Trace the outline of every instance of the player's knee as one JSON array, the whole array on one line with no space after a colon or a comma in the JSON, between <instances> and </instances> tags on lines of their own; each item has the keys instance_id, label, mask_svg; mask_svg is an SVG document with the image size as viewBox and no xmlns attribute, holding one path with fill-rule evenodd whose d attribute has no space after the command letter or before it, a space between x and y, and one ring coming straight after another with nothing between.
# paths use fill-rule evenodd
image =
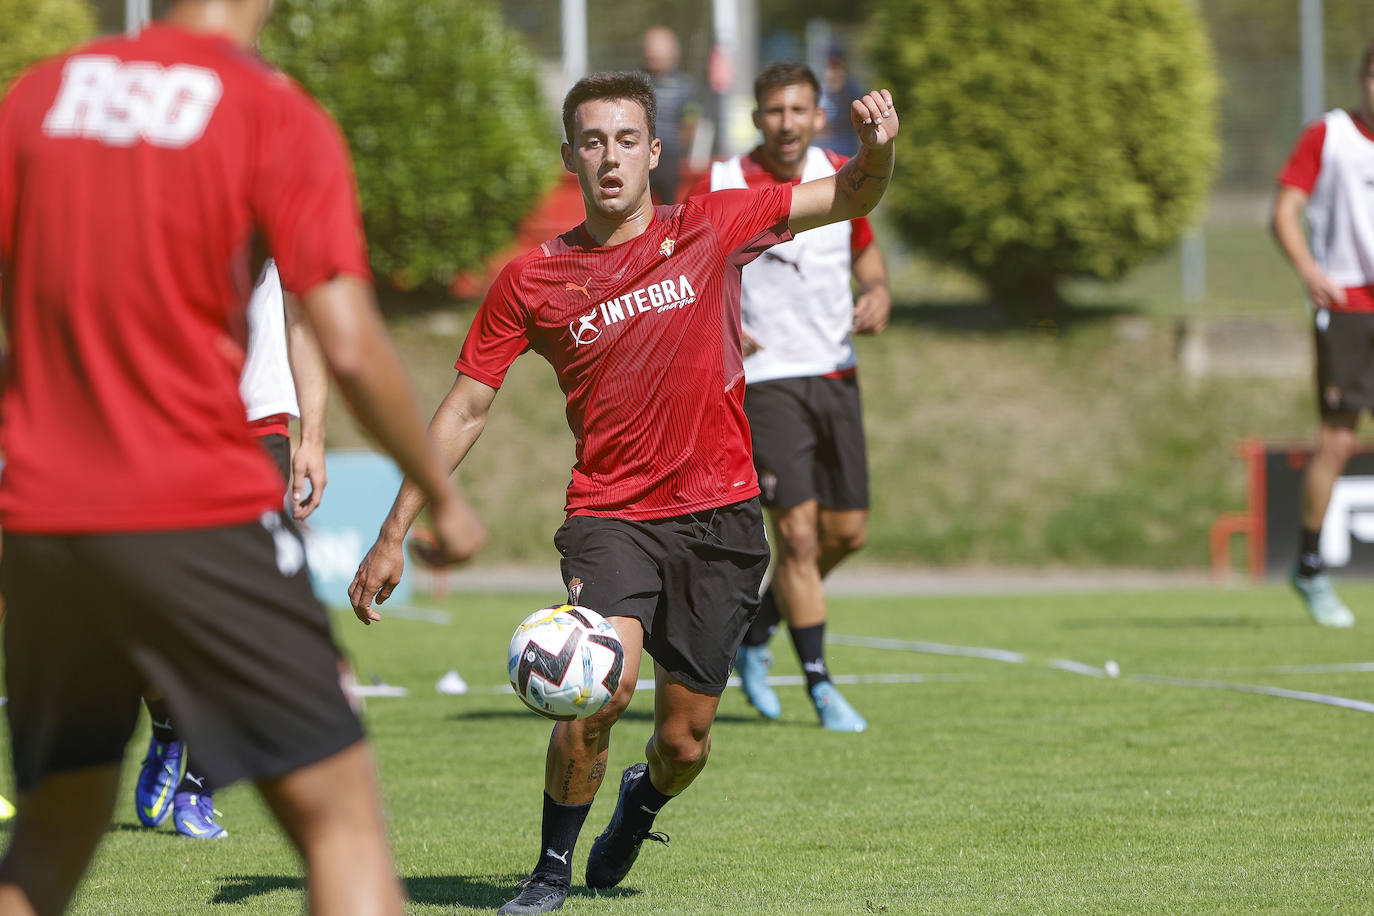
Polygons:
<instances>
[{"instance_id":1,"label":"player's knee","mask_svg":"<svg viewBox=\"0 0 1374 916\"><path fill-rule=\"evenodd\" d=\"M597 712L581 721L585 740L596 740L616 723L629 705L634 693L633 685L622 685L605 705Z\"/></svg>"},{"instance_id":2,"label":"player's knee","mask_svg":"<svg viewBox=\"0 0 1374 916\"><path fill-rule=\"evenodd\" d=\"M818 561L820 553L820 542L814 527L797 527L792 529L784 528L779 531L778 557L779 562L794 563L814 563Z\"/></svg>"},{"instance_id":3,"label":"player's knee","mask_svg":"<svg viewBox=\"0 0 1374 916\"><path fill-rule=\"evenodd\" d=\"M868 538L866 525L860 524L855 526L832 533L825 546L828 553L834 553L842 555L852 554L860 550L866 545Z\"/></svg>"},{"instance_id":4,"label":"player's knee","mask_svg":"<svg viewBox=\"0 0 1374 916\"><path fill-rule=\"evenodd\" d=\"M654 749L659 758L675 772L686 772L694 769L702 763L707 753L708 743L705 736L698 738L685 731L679 732L668 732L656 733L654 740Z\"/></svg>"}]
</instances>

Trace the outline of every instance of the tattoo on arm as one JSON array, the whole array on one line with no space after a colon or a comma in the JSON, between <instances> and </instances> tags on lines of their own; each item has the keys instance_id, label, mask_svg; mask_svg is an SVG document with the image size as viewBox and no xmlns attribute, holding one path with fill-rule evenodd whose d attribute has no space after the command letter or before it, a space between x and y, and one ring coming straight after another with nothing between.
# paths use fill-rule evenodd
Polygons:
<instances>
[{"instance_id":1,"label":"tattoo on arm","mask_svg":"<svg viewBox=\"0 0 1374 916\"><path fill-rule=\"evenodd\" d=\"M851 191L858 192L870 180L875 180L881 183L887 179L883 176L867 172L861 167L856 164L845 172L844 179L846 187Z\"/></svg>"}]
</instances>

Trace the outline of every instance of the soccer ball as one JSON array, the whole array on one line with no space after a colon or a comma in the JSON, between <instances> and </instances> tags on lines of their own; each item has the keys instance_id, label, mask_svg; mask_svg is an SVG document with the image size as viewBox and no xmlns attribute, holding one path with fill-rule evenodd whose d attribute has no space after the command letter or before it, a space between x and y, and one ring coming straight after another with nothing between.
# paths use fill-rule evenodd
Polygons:
<instances>
[{"instance_id":1,"label":"soccer ball","mask_svg":"<svg viewBox=\"0 0 1374 916\"><path fill-rule=\"evenodd\" d=\"M564 604L539 610L519 624L510 642L508 654L508 677L517 695L533 711L547 718L562 721L584 718L602 709L618 688L624 665L624 650L613 626L596 612L576 605Z\"/></svg>"}]
</instances>

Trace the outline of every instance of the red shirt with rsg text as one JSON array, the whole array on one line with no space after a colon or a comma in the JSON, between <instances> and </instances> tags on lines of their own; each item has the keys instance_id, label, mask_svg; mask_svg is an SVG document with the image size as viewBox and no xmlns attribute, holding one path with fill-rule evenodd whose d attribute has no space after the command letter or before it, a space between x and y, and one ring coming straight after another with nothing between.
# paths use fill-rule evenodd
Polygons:
<instances>
[{"instance_id":1,"label":"red shirt with rsg text","mask_svg":"<svg viewBox=\"0 0 1374 916\"><path fill-rule=\"evenodd\" d=\"M245 307L252 285L248 252L254 232L263 233L287 288L302 294L341 274L370 278L351 168L339 131L297 85L223 38L156 24L133 38L103 38L32 69L16 82L0 106L0 269L3 273L3 313L10 349L0 406L4 467L0 482L0 522L7 531L69 533L178 529L242 523L282 504L278 473L245 426L238 385L246 338Z\"/></svg>"},{"instance_id":2,"label":"red shirt with rsg text","mask_svg":"<svg viewBox=\"0 0 1374 916\"><path fill-rule=\"evenodd\" d=\"M552 365L566 398L566 418L576 440L576 460L565 503L568 514L643 519L671 517L734 503L758 495L749 428L743 411L744 379L740 332L740 270L768 247L790 238L791 184L759 190L730 190L693 198L678 206L660 206L645 233L618 245L597 246L582 225L509 263L480 308L455 366L461 373L498 388L515 357L532 348Z\"/></svg>"}]
</instances>

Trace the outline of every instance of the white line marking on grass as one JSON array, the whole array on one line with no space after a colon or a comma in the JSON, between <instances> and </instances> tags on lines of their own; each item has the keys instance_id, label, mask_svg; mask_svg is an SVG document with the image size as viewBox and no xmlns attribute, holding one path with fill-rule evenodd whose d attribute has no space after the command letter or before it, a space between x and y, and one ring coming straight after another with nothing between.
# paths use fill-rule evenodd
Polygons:
<instances>
[{"instance_id":1,"label":"white line marking on grass","mask_svg":"<svg viewBox=\"0 0 1374 916\"><path fill-rule=\"evenodd\" d=\"M1105 678L1109 675L1105 669L1076 661L1067 659L1057 659L1052 659L1047 663L1049 667L1081 675L1099 678Z\"/></svg>"},{"instance_id":2,"label":"white line marking on grass","mask_svg":"<svg viewBox=\"0 0 1374 916\"><path fill-rule=\"evenodd\" d=\"M404 697L408 695L408 690L404 687L385 684L375 684L371 685L355 685L348 688L348 692L356 696L373 698L374 697Z\"/></svg>"},{"instance_id":3,"label":"white line marking on grass","mask_svg":"<svg viewBox=\"0 0 1374 916\"><path fill-rule=\"evenodd\" d=\"M1290 675L1359 672L1374 672L1374 662L1358 662L1354 663L1341 663L1286 666L1265 669L1264 673L1273 674Z\"/></svg>"},{"instance_id":4,"label":"white line marking on grass","mask_svg":"<svg viewBox=\"0 0 1374 916\"><path fill-rule=\"evenodd\" d=\"M912 641L873 637L833 634L826 637L828 643L861 647L942 655L972 657L1012 664L1025 664L1028 659L1024 654L1004 649L964 646L921 641Z\"/></svg>"},{"instance_id":5,"label":"white line marking on grass","mask_svg":"<svg viewBox=\"0 0 1374 916\"><path fill-rule=\"evenodd\" d=\"M1244 693L1264 695L1334 706L1374 714L1374 703L1344 697L1259 685L1252 685L1217 681L1199 680L1144 674L1132 675L1133 679L1149 683L1196 688L1225 690Z\"/></svg>"}]
</instances>

